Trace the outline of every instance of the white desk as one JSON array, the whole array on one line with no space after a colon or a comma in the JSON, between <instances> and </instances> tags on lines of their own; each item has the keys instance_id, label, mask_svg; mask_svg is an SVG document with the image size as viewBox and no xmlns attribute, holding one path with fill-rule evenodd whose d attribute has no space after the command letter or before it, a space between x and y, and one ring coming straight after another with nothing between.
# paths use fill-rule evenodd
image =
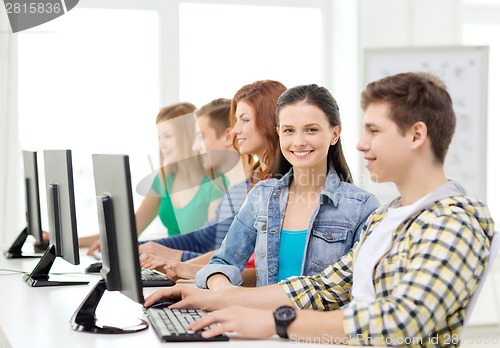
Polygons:
<instances>
[{"instance_id":1,"label":"white desk","mask_svg":"<svg viewBox=\"0 0 500 348\"><path fill-rule=\"evenodd\" d=\"M21 272L10 274L4 271L0 271L0 347L5 348L46 347L101 348L148 347L163 347L166 343L161 342L151 326L147 329L137 333L117 335L103 335L77 332L72 329L69 323L70 318L95 283L100 279L99 275L84 274L84 268L97 260L82 254L80 266L74 266L61 259L57 259L50 273L69 272L80 273L73 276L90 280L89 285L36 288L31 288L23 281ZM124 315L132 317L147 318L142 311L142 306L132 301L120 293L104 293L104 295L97 310L98 319L110 314ZM282 340L277 337L267 340L257 342L239 337L231 336L230 342L214 342L200 343L207 346L246 347L272 347L297 346L296 342ZM0 254L0 269L6 269L30 272L37 263L39 259L27 259L7 260ZM167 343L169 347L194 347L189 343ZM320 347L324 344L300 344L301 347ZM144 288L145 295L154 292L154 288Z\"/></svg>"}]
</instances>

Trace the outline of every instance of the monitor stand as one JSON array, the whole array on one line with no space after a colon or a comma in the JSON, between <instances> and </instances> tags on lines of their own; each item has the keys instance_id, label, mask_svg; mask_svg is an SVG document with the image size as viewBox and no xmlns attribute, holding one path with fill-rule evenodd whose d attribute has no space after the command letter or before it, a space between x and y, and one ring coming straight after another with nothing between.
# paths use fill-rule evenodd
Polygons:
<instances>
[{"instance_id":1,"label":"monitor stand","mask_svg":"<svg viewBox=\"0 0 500 348\"><path fill-rule=\"evenodd\" d=\"M38 263L30 274L26 274L23 278L28 285L32 287L62 286L69 285L85 285L89 283L88 281L79 281L74 278L62 277L58 275L49 275L49 272L56 258L55 245L50 245L47 249Z\"/></svg>"},{"instance_id":2,"label":"monitor stand","mask_svg":"<svg viewBox=\"0 0 500 348\"><path fill-rule=\"evenodd\" d=\"M148 323L144 320L137 318L127 318L125 321L123 317L117 318L116 322L107 323L101 322L97 319L95 314L101 298L106 290L106 283L102 278L92 289L73 315L70 321L73 329L77 331L84 332L104 334L120 334L137 332L148 328Z\"/></svg>"},{"instance_id":3,"label":"monitor stand","mask_svg":"<svg viewBox=\"0 0 500 348\"><path fill-rule=\"evenodd\" d=\"M4 252L4 254L7 259L30 258L40 258L43 252L45 252L49 245L49 243L45 241L42 243L34 247L35 253L26 254L22 252L22 248L28 236L28 228L26 227L21 232L14 242L7 251Z\"/></svg>"}]
</instances>

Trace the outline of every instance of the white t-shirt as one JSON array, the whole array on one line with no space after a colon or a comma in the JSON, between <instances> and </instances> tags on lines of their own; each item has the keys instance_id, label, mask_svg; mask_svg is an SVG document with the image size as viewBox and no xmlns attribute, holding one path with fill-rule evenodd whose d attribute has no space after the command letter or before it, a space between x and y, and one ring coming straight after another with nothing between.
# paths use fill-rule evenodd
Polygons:
<instances>
[{"instance_id":1,"label":"white t-shirt","mask_svg":"<svg viewBox=\"0 0 500 348\"><path fill-rule=\"evenodd\" d=\"M375 301L376 297L373 281L373 276L374 268L380 258L388 252L392 242L392 236L395 229L407 219L412 214L422 201L428 197L427 195L411 205L394 208L389 208L387 214L376 228L366 239L360 247L355 262L353 270L352 303L362 301L371 303Z\"/></svg>"}]
</instances>

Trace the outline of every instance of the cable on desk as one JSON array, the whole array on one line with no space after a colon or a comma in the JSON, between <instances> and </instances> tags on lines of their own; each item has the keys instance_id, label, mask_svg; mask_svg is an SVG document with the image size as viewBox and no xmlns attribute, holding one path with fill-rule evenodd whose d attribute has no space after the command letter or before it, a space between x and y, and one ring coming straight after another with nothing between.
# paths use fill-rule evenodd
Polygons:
<instances>
[{"instance_id":1,"label":"cable on desk","mask_svg":"<svg viewBox=\"0 0 500 348\"><path fill-rule=\"evenodd\" d=\"M0 269L0 276L7 276L15 274L29 274L32 272L20 271L22 270L4 269ZM66 275L70 276L87 275L87 273L83 272L60 272L54 273L50 272L49 275ZM1 273L3 272L9 272L7 273Z\"/></svg>"},{"instance_id":2,"label":"cable on desk","mask_svg":"<svg viewBox=\"0 0 500 348\"><path fill-rule=\"evenodd\" d=\"M8 273L0 273L0 276L6 276L16 274L20 274L18 273L24 274L28 274L29 272L22 271L18 270L6 269L0 269L0 272L10 272Z\"/></svg>"},{"instance_id":3,"label":"cable on desk","mask_svg":"<svg viewBox=\"0 0 500 348\"><path fill-rule=\"evenodd\" d=\"M75 275L89 275L89 273L83 272L49 272L49 275L70 275L68 276ZM100 276L100 274L99 273L95 273L95 275ZM91 273L90 275L92 275Z\"/></svg>"}]
</instances>

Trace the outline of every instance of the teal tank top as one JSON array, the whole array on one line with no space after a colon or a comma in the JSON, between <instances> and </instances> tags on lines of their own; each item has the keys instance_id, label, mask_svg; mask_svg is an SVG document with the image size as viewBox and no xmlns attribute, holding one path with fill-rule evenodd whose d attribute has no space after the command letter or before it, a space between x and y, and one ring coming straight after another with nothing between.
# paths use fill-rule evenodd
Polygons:
<instances>
[{"instance_id":1,"label":"teal tank top","mask_svg":"<svg viewBox=\"0 0 500 348\"><path fill-rule=\"evenodd\" d=\"M307 230L296 230L292 231L282 229L280 237L280 245L278 259L278 282L291 276L297 276L301 274L302 265L307 234Z\"/></svg>"}]
</instances>

